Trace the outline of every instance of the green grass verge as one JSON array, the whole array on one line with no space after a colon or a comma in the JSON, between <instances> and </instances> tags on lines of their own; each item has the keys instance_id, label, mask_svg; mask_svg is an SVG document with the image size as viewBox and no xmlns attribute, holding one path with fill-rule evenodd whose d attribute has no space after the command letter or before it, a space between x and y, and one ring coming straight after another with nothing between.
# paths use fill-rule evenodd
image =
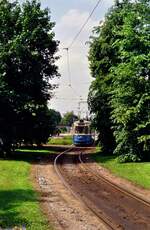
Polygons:
<instances>
[{"instance_id":1,"label":"green grass verge","mask_svg":"<svg viewBox=\"0 0 150 230\"><path fill-rule=\"evenodd\" d=\"M53 137L49 139L48 144L55 145L72 145L73 141L72 140L72 136L65 136L63 137L54 137L53 139Z\"/></svg>"},{"instance_id":2,"label":"green grass verge","mask_svg":"<svg viewBox=\"0 0 150 230\"><path fill-rule=\"evenodd\" d=\"M132 163L119 163L116 158L115 156L105 156L101 153L95 153L93 156L95 160L103 166L110 170L113 173L118 176L122 177L131 181L138 185L139 185L145 188L150 189L150 162Z\"/></svg>"},{"instance_id":3,"label":"green grass verge","mask_svg":"<svg viewBox=\"0 0 150 230\"><path fill-rule=\"evenodd\" d=\"M25 147L22 148L22 146L20 149L16 149L14 153L12 155L13 158L17 160L23 160L29 162L31 162L36 160L40 158L43 159L49 156L50 154L52 157L52 154L56 154L57 152L56 150L52 150L52 148L44 149L46 148L39 149L36 147L31 147L25 148L27 147L23 148Z\"/></svg>"},{"instance_id":4,"label":"green grass verge","mask_svg":"<svg viewBox=\"0 0 150 230\"><path fill-rule=\"evenodd\" d=\"M30 178L31 161L34 157L30 149L30 153L26 153L26 160L21 160L21 156L19 157L17 156L22 155L22 152L15 153L17 160L0 160L0 227L5 228L17 226L19 227L24 226L29 230L49 230L53 229L48 223L45 216L42 213L38 201L38 194L34 190Z\"/></svg>"},{"instance_id":5,"label":"green grass verge","mask_svg":"<svg viewBox=\"0 0 150 230\"><path fill-rule=\"evenodd\" d=\"M20 152L26 153L24 152L29 153L31 153L33 157L34 154L32 153L44 153L42 154L48 153L49 155L50 151L49 150L41 149L16 149L16 152L20 153L18 152L22 153Z\"/></svg>"}]
</instances>

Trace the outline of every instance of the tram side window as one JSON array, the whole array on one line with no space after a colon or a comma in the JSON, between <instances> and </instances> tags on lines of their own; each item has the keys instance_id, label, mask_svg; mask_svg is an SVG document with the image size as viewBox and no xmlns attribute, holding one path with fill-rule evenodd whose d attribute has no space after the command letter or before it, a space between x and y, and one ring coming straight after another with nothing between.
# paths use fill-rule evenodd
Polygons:
<instances>
[{"instance_id":1,"label":"tram side window","mask_svg":"<svg viewBox=\"0 0 150 230\"><path fill-rule=\"evenodd\" d=\"M82 133L87 134L88 134L88 126L76 126L75 129L75 133L84 134Z\"/></svg>"}]
</instances>

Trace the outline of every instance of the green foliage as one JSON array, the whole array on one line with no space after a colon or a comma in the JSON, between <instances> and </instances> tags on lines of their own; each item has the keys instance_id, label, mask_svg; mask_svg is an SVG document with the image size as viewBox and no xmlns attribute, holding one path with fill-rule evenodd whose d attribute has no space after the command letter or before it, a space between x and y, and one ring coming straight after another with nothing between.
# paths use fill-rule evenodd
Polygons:
<instances>
[{"instance_id":1,"label":"green foliage","mask_svg":"<svg viewBox=\"0 0 150 230\"><path fill-rule=\"evenodd\" d=\"M65 127L59 129L61 133L66 133L67 132L67 128Z\"/></svg>"},{"instance_id":2,"label":"green foliage","mask_svg":"<svg viewBox=\"0 0 150 230\"><path fill-rule=\"evenodd\" d=\"M114 48L113 44L115 43L118 36L115 32L115 29L119 28L122 24L123 17L120 13L122 8L120 4L113 7L105 18L105 22L100 24L100 26L96 27L94 31L95 36L91 37L90 43L89 58L91 74L95 79L91 86L88 100L89 102L89 106L94 117L94 125L99 133L99 140L105 152L110 152L114 149L115 143L112 127L111 114L111 110L110 99L112 87L112 78L110 75L111 71L111 67L116 65L116 63L121 62L120 58L117 54L118 48Z\"/></svg>"},{"instance_id":3,"label":"green foliage","mask_svg":"<svg viewBox=\"0 0 150 230\"><path fill-rule=\"evenodd\" d=\"M36 132L41 131L41 136L38 132L37 142L46 141L49 132L46 127L49 121L45 119L50 119L50 114L47 107L47 100L51 98L53 89L56 87L50 83L51 79L58 76L56 62L57 58L55 54L57 50L58 42L54 40L54 33L52 30L54 26L54 23L50 21L50 15L48 9L41 9L40 3L35 0L24 2L21 7L17 2L11 3L6 0L2 0L0 3L0 29L1 33L0 40L0 102L1 106L0 117L0 128L1 126L0 134L6 146L9 146L21 140L28 141L34 141L36 138Z\"/></svg>"},{"instance_id":4,"label":"green foliage","mask_svg":"<svg viewBox=\"0 0 150 230\"><path fill-rule=\"evenodd\" d=\"M58 137L49 138L48 144L53 145L72 145L73 141L72 140L72 135L68 136Z\"/></svg>"},{"instance_id":5,"label":"green foliage","mask_svg":"<svg viewBox=\"0 0 150 230\"><path fill-rule=\"evenodd\" d=\"M132 162L140 162L141 160L137 155L133 155L133 153L131 154L125 154L121 155L118 157L118 161L119 163Z\"/></svg>"},{"instance_id":6,"label":"green foliage","mask_svg":"<svg viewBox=\"0 0 150 230\"><path fill-rule=\"evenodd\" d=\"M42 143L46 143L50 135L51 133L51 135L55 132L56 128L56 127L59 123L61 119L61 117L60 113L55 111L56 110L49 109L47 107L41 108L31 115L30 113L25 115L27 116L25 117L22 117L22 119L24 118L23 123L21 123L21 126L18 126L17 134L18 140L24 140L24 143L28 143L31 144L35 143L38 145L40 145ZM26 123L26 127L25 125Z\"/></svg>"},{"instance_id":7,"label":"green foliage","mask_svg":"<svg viewBox=\"0 0 150 230\"><path fill-rule=\"evenodd\" d=\"M150 61L150 10L149 1L140 0L135 2L126 0L122 1L117 1L115 5L105 17L105 22L96 29L96 36L92 38L90 47L89 58L92 76L96 78L90 89L89 99L89 103L91 110L94 114L95 123L100 134L99 136L102 142L108 139L107 134L105 134L105 130L109 127L109 132L114 135L115 141L115 154L121 155L121 159L127 160L144 159L150 159L149 153L150 149L150 75L149 65Z\"/></svg>"},{"instance_id":8,"label":"green foliage","mask_svg":"<svg viewBox=\"0 0 150 230\"><path fill-rule=\"evenodd\" d=\"M92 84L90 88L90 91L88 99L90 108L92 112L93 113L94 113L92 122L95 129L98 131L99 135L99 142L104 152L108 153L112 152L113 146L114 148L114 143L113 132L111 128L110 111L109 101L108 98L109 98L108 85L109 84L107 79L96 79Z\"/></svg>"},{"instance_id":9,"label":"green foliage","mask_svg":"<svg viewBox=\"0 0 150 230\"><path fill-rule=\"evenodd\" d=\"M78 120L78 116L75 115L73 111L65 113L63 117L62 116L61 124L65 126L72 126L73 122L77 120Z\"/></svg>"},{"instance_id":10,"label":"green foliage","mask_svg":"<svg viewBox=\"0 0 150 230\"><path fill-rule=\"evenodd\" d=\"M113 86L113 91L111 101L112 109L112 118L115 125L115 134L117 146L115 152L119 155L123 153L128 155L123 159L128 159L129 156L134 155L130 158L133 160L135 159L135 155L139 158L145 158L149 155L147 153L150 149L150 140L149 138L150 130L148 126L150 119L150 91L149 76L150 74L149 69L150 55L149 51L150 45L150 8L147 2L140 1L135 4L133 2L131 9L126 14L124 18L124 23L122 28L119 32L122 38L115 45L119 50L119 54L122 61L116 66L112 68Z\"/></svg>"}]
</instances>

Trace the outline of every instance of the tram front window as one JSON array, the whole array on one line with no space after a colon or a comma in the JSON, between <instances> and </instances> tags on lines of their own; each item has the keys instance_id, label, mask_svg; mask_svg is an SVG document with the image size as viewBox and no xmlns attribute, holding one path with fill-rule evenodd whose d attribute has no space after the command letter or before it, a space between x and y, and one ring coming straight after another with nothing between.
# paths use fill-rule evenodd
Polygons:
<instances>
[{"instance_id":1,"label":"tram front window","mask_svg":"<svg viewBox=\"0 0 150 230\"><path fill-rule=\"evenodd\" d=\"M84 134L88 134L88 126L76 126L75 129L75 133Z\"/></svg>"}]
</instances>

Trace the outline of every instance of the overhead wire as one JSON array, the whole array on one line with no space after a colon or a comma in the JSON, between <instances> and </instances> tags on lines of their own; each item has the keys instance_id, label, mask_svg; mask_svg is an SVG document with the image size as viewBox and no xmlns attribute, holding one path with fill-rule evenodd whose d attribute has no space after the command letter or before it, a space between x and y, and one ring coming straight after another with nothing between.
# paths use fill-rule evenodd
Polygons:
<instances>
[{"instance_id":1,"label":"overhead wire","mask_svg":"<svg viewBox=\"0 0 150 230\"><path fill-rule=\"evenodd\" d=\"M72 86L71 84L70 87L76 96L81 97L80 93L79 95L78 93Z\"/></svg>"},{"instance_id":2,"label":"overhead wire","mask_svg":"<svg viewBox=\"0 0 150 230\"><path fill-rule=\"evenodd\" d=\"M72 97L68 97L70 98L57 96L52 99L54 100L78 100L78 98Z\"/></svg>"},{"instance_id":3,"label":"overhead wire","mask_svg":"<svg viewBox=\"0 0 150 230\"><path fill-rule=\"evenodd\" d=\"M69 49L68 48L64 48L62 49L66 50L67 54L67 60L68 74L68 80L69 82L68 87L70 87L76 96L80 97L80 96L77 92L72 86L71 79L71 72L70 67L69 54Z\"/></svg>"},{"instance_id":4,"label":"overhead wire","mask_svg":"<svg viewBox=\"0 0 150 230\"><path fill-rule=\"evenodd\" d=\"M78 32L74 37L72 41L68 47L62 49L66 50L67 54L67 58L68 74L68 78L69 84L68 86L73 90L75 94L79 96L77 92L76 91L72 86L71 81L71 74L70 65L69 50L71 48L78 37L88 22L96 9L102 0L98 0L96 4L85 21Z\"/></svg>"},{"instance_id":5,"label":"overhead wire","mask_svg":"<svg viewBox=\"0 0 150 230\"><path fill-rule=\"evenodd\" d=\"M66 50L67 54L67 59L68 73L68 77L69 85L67 85L71 88L75 95L79 97L80 99L80 103L83 100L81 96L81 94L80 96L72 86L71 77L70 61L69 52L70 48L72 47L76 40L79 36L80 34L83 30L87 23L88 23L94 12L102 0L98 0L96 4L85 21L78 32L77 33L74 37L72 41L69 45L68 47L62 49ZM65 98L64 100L66 100Z\"/></svg>"},{"instance_id":6,"label":"overhead wire","mask_svg":"<svg viewBox=\"0 0 150 230\"><path fill-rule=\"evenodd\" d=\"M92 80L88 82L80 82L80 85L89 85L92 81ZM66 87L68 87L68 84L67 86L65 85L69 82L67 82L66 81L62 83L61 86Z\"/></svg>"},{"instance_id":7,"label":"overhead wire","mask_svg":"<svg viewBox=\"0 0 150 230\"><path fill-rule=\"evenodd\" d=\"M88 17L83 24L78 32L74 37L72 41L68 47L68 49L70 49L80 34L90 19L96 9L102 0L98 0L96 4L92 10Z\"/></svg>"}]
</instances>

